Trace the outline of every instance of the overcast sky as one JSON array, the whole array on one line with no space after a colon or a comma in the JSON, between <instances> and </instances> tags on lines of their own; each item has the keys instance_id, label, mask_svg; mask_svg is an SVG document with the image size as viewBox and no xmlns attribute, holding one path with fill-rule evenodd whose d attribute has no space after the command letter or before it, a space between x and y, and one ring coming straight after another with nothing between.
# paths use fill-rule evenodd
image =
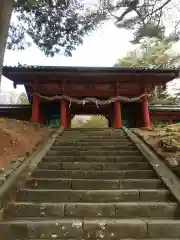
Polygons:
<instances>
[{"instance_id":1,"label":"overcast sky","mask_svg":"<svg viewBox=\"0 0 180 240\"><path fill-rule=\"evenodd\" d=\"M17 65L18 63L32 65L69 66L112 66L116 63L117 58L125 56L127 52L133 48L130 42L132 38L132 33L129 31L123 30L116 28L113 22L107 22L95 32L90 35L85 37L83 45L78 47L73 53L72 58L60 56L59 55L52 58L48 57L48 58L35 46L33 46L24 51L18 52L6 50L4 62L4 65L8 65L13 66ZM5 91L12 91L13 89L12 82L3 77L2 80L2 89ZM23 87L18 87L17 90L18 92L23 90Z\"/></svg>"},{"instance_id":2,"label":"overcast sky","mask_svg":"<svg viewBox=\"0 0 180 240\"><path fill-rule=\"evenodd\" d=\"M84 43L75 50L72 57L64 57L59 55L52 58L50 57L45 57L44 53L39 50L35 45L23 51L16 52L7 50L5 54L4 65L14 66L18 64L18 63L30 65L38 65L61 66L102 66L106 67L109 66L113 66L118 58L125 56L127 52L133 50L134 46L130 42L133 38L132 32L127 30L119 29L115 26L113 21L108 21L97 30L84 38ZM2 80L2 90L8 92L13 90L12 82L3 77ZM18 86L15 91L18 92L24 91L24 87ZM176 48L175 52L180 52L180 43Z\"/></svg>"}]
</instances>

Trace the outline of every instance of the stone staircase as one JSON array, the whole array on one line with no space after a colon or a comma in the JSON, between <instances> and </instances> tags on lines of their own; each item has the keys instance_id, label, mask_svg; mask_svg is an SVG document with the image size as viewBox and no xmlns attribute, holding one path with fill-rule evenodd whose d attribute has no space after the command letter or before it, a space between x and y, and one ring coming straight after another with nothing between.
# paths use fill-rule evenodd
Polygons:
<instances>
[{"instance_id":1,"label":"stone staircase","mask_svg":"<svg viewBox=\"0 0 180 240\"><path fill-rule=\"evenodd\" d=\"M91 239L96 240L103 239L107 240L138 239L176 239L180 238L180 206L158 177L155 172L130 140L124 133L123 130L72 129L64 131L63 136L58 137L51 149L40 163L37 168L29 178L24 186L17 194L16 201L8 203L4 213L4 220L0 222L0 240L38 240L42 239L47 240L53 239L62 240L69 239L67 240Z\"/></svg>"}]
</instances>

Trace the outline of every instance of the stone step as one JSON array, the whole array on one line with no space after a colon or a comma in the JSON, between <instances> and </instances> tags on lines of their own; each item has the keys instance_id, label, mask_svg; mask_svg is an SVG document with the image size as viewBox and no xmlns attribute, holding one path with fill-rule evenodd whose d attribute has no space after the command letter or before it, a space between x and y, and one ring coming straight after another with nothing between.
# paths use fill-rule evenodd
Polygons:
<instances>
[{"instance_id":1,"label":"stone step","mask_svg":"<svg viewBox=\"0 0 180 240\"><path fill-rule=\"evenodd\" d=\"M110 137L87 137L89 136L83 137L79 137L79 140L77 136L73 136L68 138L67 137L63 139L61 135L60 137L56 138L56 142L62 142L62 140L67 139L72 141L76 141L76 142L78 141L79 143L84 142L90 142L88 143L95 142L116 142L123 143L130 142L130 141L127 137L121 138L123 137L112 137L114 138Z\"/></svg>"},{"instance_id":2,"label":"stone step","mask_svg":"<svg viewBox=\"0 0 180 240\"><path fill-rule=\"evenodd\" d=\"M117 162L138 162L142 161L143 162L147 162L143 156L139 155L140 156L45 156L42 162L49 162L47 161L53 162L57 161L58 162L97 162Z\"/></svg>"},{"instance_id":3,"label":"stone step","mask_svg":"<svg viewBox=\"0 0 180 240\"><path fill-rule=\"evenodd\" d=\"M176 219L180 218L180 207L178 203L164 202L147 202L117 203L51 203L47 202L39 203L16 202L14 203L9 203L5 211L6 219L19 218L27 219L28 218L41 218L45 219L50 218L84 218L82 219L91 218L126 218L135 218L154 218L158 219L167 218L165 219L172 218L170 219L176 218Z\"/></svg>"},{"instance_id":4,"label":"stone step","mask_svg":"<svg viewBox=\"0 0 180 240\"><path fill-rule=\"evenodd\" d=\"M127 135L119 133L120 132L101 132L92 131L88 132L72 132L74 133L70 132L69 133L67 132L63 132L63 136L75 136L79 135L90 137L127 137Z\"/></svg>"},{"instance_id":5,"label":"stone step","mask_svg":"<svg viewBox=\"0 0 180 240\"><path fill-rule=\"evenodd\" d=\"M70 190L38 189L21 189L17 196L17 201L26 202L93 202L97 203L108 202L130 202L143 201L152 202L150 201L156 202L175 201L173 197L168 190L163 189L153 190L128 189L112 190Z\"/></svg>"},{"instance_id":6,"label":"stone step","mask_svg":"<svg viewBox=\"0 0 180 240\"><path fill-rule=\"evenodd\" d=\"M106 170L104 171L109 170L107 171L114 170L125 170L129 169L134 170L151 170L152 168L148 163L144 162L135 162L111 163L93 162L52 162L48 161L50 162L42 162L38 165L37 169L41 169L58 170Z\"/></svg>"},{"instance_id":7,"label":"stone step","mask_svg":"<svg viewBox=\"0 0 180 240\"><path fill-rule=\"evenodd\" d=\"M106 128L82 128L78 127L76 128L67 128L63 131L66 132L91 132L95 131L100 132L117 132L124 133L124 130L122 129Z\"/></svg>"},{"instance_id":8,"label":"stone step","mask_svg":"<svg viewBox=\"0 0 180 240\"><path fill-rule=\"evenodd\" d=\"M180 238L153 238L153 240L180 240ZM31 240L42 240L42 238L31 238ZM128 238L121 238L121 240L134 240L131 238L132 239ZM62 239L58 238L54 238L57 240L67 240L66 238L60 238ZM141 240L152 240L152 237L151 239L149 238L141 238ZM68 240L78 240L80 239L71 238L68 238ZM52 238L50 239L51 238L47 238L43 240L52 240ZM100 238L96 239L99 240L99 239Z\"/></svg>"},{"instance_id":9,"label":"stone step","mask_svg":"<svg viewBox=\"0 0 180 240\"><path fill-rule=\"evenodd\" d=\"M84 190L85 189L90 189L94 190L97 189L99 190L104 189L134 189L164 189L165 187L161 180L157 179L131 179L115 180L109 179L111 180L105 180L89 179L83 180L85 179L65 179L59 178L55 179L41 178L30 178L26 183L26 187L28 188L43 189L78 189Z\"/></svg>"},{"instance_id":10,"label":"stone step","mask_svg":"<svg viewBox=\"0 0 180 240\"><path fill-rule=\"evenodd\" d=\"M81 146L83 145L75 146L56 146L58 145L52 146L51 150L64 151L90 151L88 150L95 151L102 151L106 150L111 151L128 150L136 150L137 148L136 146L132 145L128 146L128 145L121 146L123 145L120 144L116 146L98 146L100 145L92 146Z\"/></svg>"},{"instance_id":11,"label":"stone step","mask_svg":"<svg viewBox=\"0 0 180 240\"><path fill-rule=\"evenodd\" d=\"M95 142L97 141L90 142L86 141L86 142L73 141L65 142L60 141L56 141L53 145L54 146L62 146L60 147L66 146L64 147L68 146L69 147L74 146L81 147L79 146L86 147L90 147L88 146L92 147L95 146L95 147L99 146L97 147L117 147L121 146L122 147L129 146L133 146L135 145L131 142L127 142L129 141L122 143L124 142L117 142L119 141L112 142L108 141L110 142Z\"/></svg>"},{"instance_id":12,"label":"stone step","mask_svg":"<svg viewBox=\"0 0 180 240\"><path fill-rule=\"evenodd\" d=\"M122 136L126 135L124 131L122 129L121 131L117 129L118 130L108 129L103 129L97 130L97 129L78 130L70 129L72 130L68 131L64 130L63 133L64 134L70 135L79 134L83 134L88 135L95 134L99 135L108 134L116 134L120 136Z\"/></svg>"},{"instance_id":13,"label":"stone step","mask_svg":"<svg viewBox=\"0 0 180 240\"><path fill-rule=\"evenodd\" d=\"M60 178L65 177L75 179L79 179L77 178L84 179L121 179L125 178L142 179L153 178L157 178L157 177L154 171L150 170L128 170L110 171L86 170L88 171L82 170L38 170L38 169L33 172L32 176L38 178L42 177L45 178Z\"/></svg>"},{"instance_id":14,"label":"stone step","mask_svg":"<svg viewBox=\"0 0 180 240\"><path fill-rule=\"evenodd\" d=\"M107 132L109 131L105 132L104 131L100 132L95 131L83 132L78 132L80 133L76 132L72 133L73 132L69 133L64 131L63 134L63 136L73 136L80 135L84 136L83 135L87 137L105 137L107 136L112 137L116 136L114 137L124 138L128 138L128 137L124 132L123 134L119 132ZM57 136L60 137L61 137L61 135Z\"/></svg>"},{"instance_id":15,"label":"stone step","mask_svg":"<svg viewBox=\"0 0 180 240\"><path fill-rule=\"evenodd\" d=\"M141 239L148 238L153 239L172 238L180 238L180 220L156 220L158 219L151 220L129 219L115 219L94 219L90 220L68 219L39 220L18 220L4 222L0 222L0 229L1 239L6 239L11 240L18 239L22 240L39 238L40 239L72 239L103 239L107 240L112 239L133 239Z\"/></svg>"},{"instance_id":16,"label":"stone step","mask_svg":"<svg viewBox=\"0 0 180 240\"><path fill-rule=\"evenodd\" d=\"M111 136L115 136L113 135L120 137L126 137L128 136L124 133L126 132L110 131L83 131L85 132L81 131L77 132L78 131L71 132L63 131L63 136L66 135L64 136L68 135L71 136L78 135L82 134L80 135L91 136L105 136L103 135Z\"/></svg>"},{"instance_id":17,"label":"stone step","mask_svg":"<svg viewBox=\"0 0 180 240\"><path fill-rule=\"evenodd\" d=\"M141 153L137 150L126 150L110 151L105 150L97 151L88 150L88 151L77 150L73 151L63 150L50 150L47 154L47 156L139 156L140 154Z\"/></svg>"}]
</instances>

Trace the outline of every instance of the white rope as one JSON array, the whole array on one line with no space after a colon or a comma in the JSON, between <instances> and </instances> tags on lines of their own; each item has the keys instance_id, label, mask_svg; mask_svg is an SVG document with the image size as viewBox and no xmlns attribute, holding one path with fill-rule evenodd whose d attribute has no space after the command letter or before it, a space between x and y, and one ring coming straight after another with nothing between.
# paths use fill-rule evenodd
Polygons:
<instances>
[{"instance_id":1,"label":"white rope","mask_svg":"<svg viewBox=\"0 0 180 240\"><path fill-rule=\"evenodd\" d=\"M138 100L147 95L148 96L150 95L146 94L146 93L139 96L138 97L130 98L122 96L119 96L111 98L107 100L102 100L95 98L89 97L83 98L85 99L80 99L74 98L64 95L58 96L58 95L50 97L45 96L37 93L33 93L33 95L36 95L43 99L52 101L55 100L65 100L70 102L70 106L72 102L73 103L82 104L84 105L91 102L96 104L97 108L98 106L99 105L103 105L110 104L117 101L130 102L134 102Z\"/></svg>"}]
</instances>

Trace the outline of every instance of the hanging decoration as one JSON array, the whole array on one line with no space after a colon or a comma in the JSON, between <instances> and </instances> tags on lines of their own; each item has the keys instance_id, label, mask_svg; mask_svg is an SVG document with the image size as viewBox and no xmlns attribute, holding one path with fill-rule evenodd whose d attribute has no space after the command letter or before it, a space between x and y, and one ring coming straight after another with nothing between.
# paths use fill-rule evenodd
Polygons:
<instances>
[{"instance_id":1,"label":"hanging decoration","mask_svg":"<svg viewBox=\"0 0 180 240\"><path fill-rule=\"evenodd\" d=\"M113 103L117 101L128 102L134 102L138 100L147 95L148 96L150 95L145 93L137 97L130 98L122 96L118 96L114 97L111 98L106 100L102 100L92 97L88 97L81 99L79 99L71 97L64 95L58 96L58 95L50 97L42 95L37 93L33 93L33 95L36 95L43 99L51 101L56 100L64 100L69 101L70 105L73 103L85 105L87 103L94 103L97 105L95 106L101 105L105 105Z\"/></svg>"}]
</instances>

